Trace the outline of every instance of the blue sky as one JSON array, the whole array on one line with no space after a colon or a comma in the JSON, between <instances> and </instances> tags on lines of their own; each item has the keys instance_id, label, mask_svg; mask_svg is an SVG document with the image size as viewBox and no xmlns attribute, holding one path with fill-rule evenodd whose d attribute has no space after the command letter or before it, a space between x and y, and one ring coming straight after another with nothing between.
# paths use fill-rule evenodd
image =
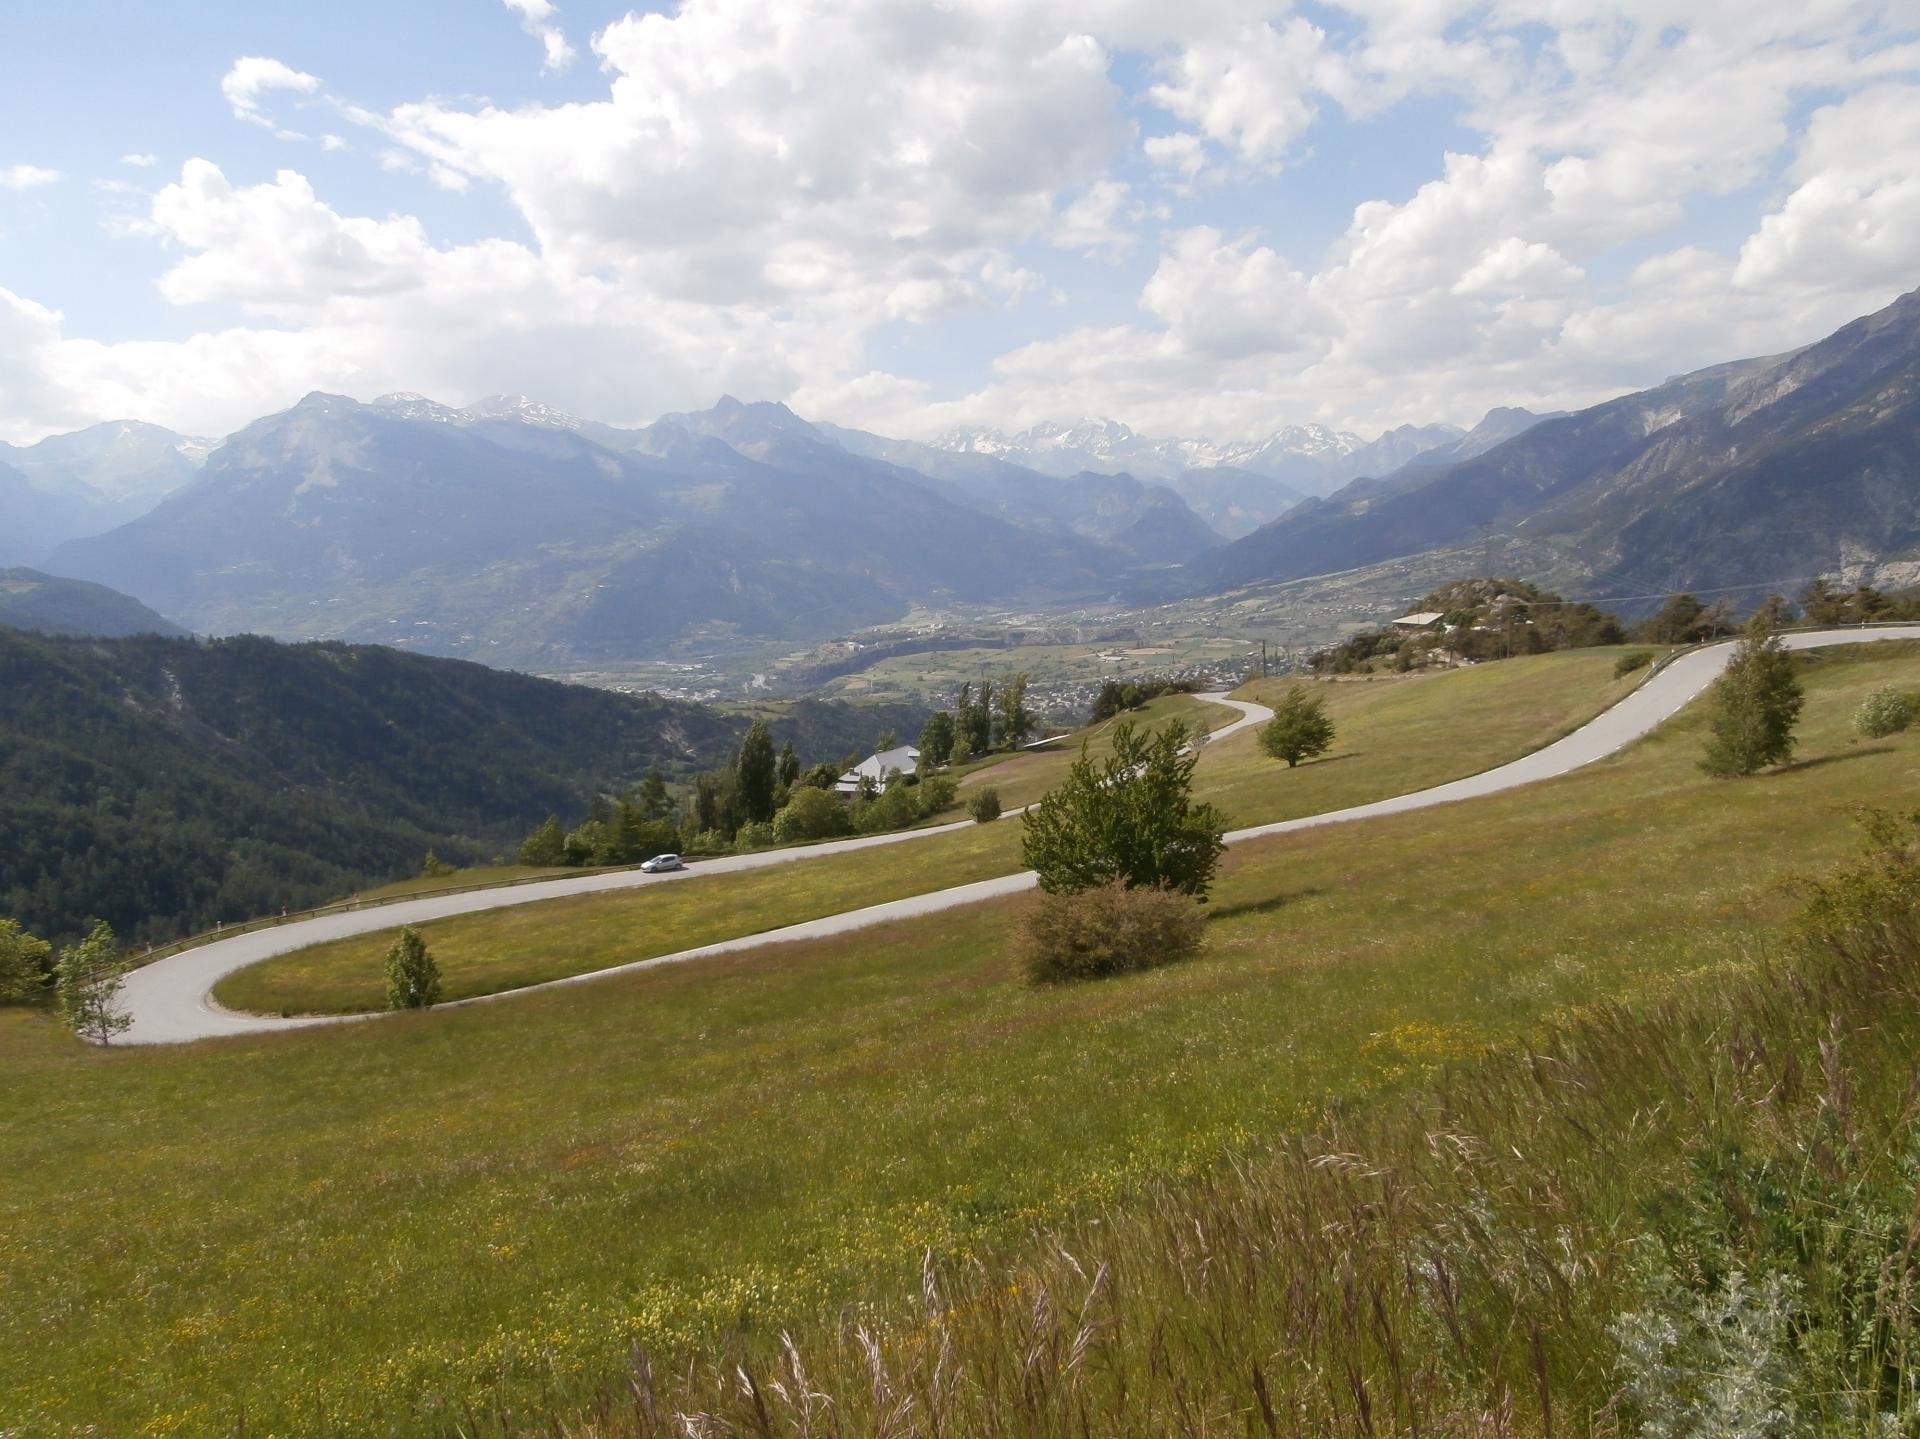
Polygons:
<instances>
[{"instance_id":1,"label":"blue sky","mask_svg":"<svg viewBox=\"0 0 1920 1439\"><path fill-rule=\"evenodd\" d=\"M1366 0L1301 6L1234 0L909 4L885 0L689 0L650 7L543 0L158 5L14 7L0 27L0 439L25 440L99 419L133 417L218 434L318 387L358 395L414 389L456 402L516 391L618 423L708 403L722 391L787 400L804 413L897 433L1108 414L1154 433L1245 439L1308 420L1373 432L1400 422L1471 422L1491 404L1583 404L1690 367L1803 343L1912 286L1920 272L1920 37L1910 0L1699 0L1683 22L1649 0Z\"/></svg>"}]
</instances>

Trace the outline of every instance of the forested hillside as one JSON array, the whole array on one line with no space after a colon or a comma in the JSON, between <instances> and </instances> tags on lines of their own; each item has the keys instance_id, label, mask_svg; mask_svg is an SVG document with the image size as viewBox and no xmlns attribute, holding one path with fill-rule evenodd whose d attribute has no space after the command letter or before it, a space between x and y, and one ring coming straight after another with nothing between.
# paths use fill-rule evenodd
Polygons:
<instances>
[{"instance_id":1,"label":"forested hillside","mask_svg":"<svg viewBox=\"0 0 1920 1439\"><path fill-rule=\"evenodd\" d=\"M52 639L0 627L0 911L51 937L71 936L102 917L127 939L162 939L222 920L301 906L413 871L428 847L457 862L506 853L549 812L575 813L596 793L625 786L656 765L672 777L725 759L748 720L657 697L623 695L373 647L330 643L289 646L250 636L206 642L145 636L111 641ZM799 747L812 759L837 759L878 717L841 705L807 717Z\"/></svg>"},{"instance_id":2,"label":"forested hillside","mask_svg":"<svg viewBox=\"0 0 1920 1439\"><path fill-rule=\"evenodd\" d=\"M182 636L187 632L133 598L103 585L45 574L29 568L0 569L0 625L47 634L98 637L117 637L138 634Z\"/></svg>"}]
</instances>

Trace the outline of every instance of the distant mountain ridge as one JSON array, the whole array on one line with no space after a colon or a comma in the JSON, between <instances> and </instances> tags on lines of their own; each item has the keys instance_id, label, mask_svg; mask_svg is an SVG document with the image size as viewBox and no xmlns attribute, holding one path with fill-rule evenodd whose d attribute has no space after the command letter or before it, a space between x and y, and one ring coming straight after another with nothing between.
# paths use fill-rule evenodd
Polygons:
<instances>
[{"instance_id":1,"label":"distant mountain ridge","mask_svg":"<svg viewBox=\"0 0 1920 1439\"><path fill-rule=\"evenodd\" d=\"M110 529L149 510L165 496L190 482L218 442L176 434L159 426L133 421L112 421L24 446L0 445L0 564L38 559L67 539Z\"/></svg>"},{"instance_id":2,"label":"distant mountain ridge","mask_svg":"<svg viewBox=\"0 0 1920 1439\"><path fill-rule=\"evenodd\" d=\"M1901 584L1920 574L1920 292L1915 291L1800 351L1714 366L1575 413L1544 419L1458 463L1410 467L1385 483L1356 483L1193 563L1187 574L1191 591L1213 591L1376 564L1485 536L1524 547L1535 573L1629 591L1792 583L1817 574Z\"/></svg>"}]
</instances>

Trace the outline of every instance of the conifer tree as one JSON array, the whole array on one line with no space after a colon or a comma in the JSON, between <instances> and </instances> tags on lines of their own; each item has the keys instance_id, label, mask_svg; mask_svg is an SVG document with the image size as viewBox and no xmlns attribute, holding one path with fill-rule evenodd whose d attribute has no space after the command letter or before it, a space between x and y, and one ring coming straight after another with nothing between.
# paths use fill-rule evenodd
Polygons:
<instances>
[{"instance_id":1,"label":"conifer tree","mask_svg":"<svg viewBox=\"0 0 1920 1439\"><path fill-rule=\"evenodd\" d=\"M799 757L792 741L787 741L783 746L778 759L776 774L778 788L791 792L799 781L802 769Z\"/></svg>"},{"instance_id":2,"label":"conifer tree","mask_svg":"<svg viewBox=\"0 0 1920 1439\"><path fill-rule=\"evenodd\" d=\"M737 786L745 821L752 823L771 822L775 809L776 772L777 762L770 732L764 721L755 720L744 736L735 769Z\"/></svg>"}]
</instances>

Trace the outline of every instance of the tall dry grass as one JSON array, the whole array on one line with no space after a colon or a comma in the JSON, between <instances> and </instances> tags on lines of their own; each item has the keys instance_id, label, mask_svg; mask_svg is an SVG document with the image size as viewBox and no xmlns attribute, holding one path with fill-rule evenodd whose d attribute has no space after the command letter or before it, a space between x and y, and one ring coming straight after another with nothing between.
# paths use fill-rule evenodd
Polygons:
<instances>
[{"instance_id":1,"label":"tall dry grass","mask_svg":"<svg viewBox=\"0 0 1920 1439\"><path fill-rule=\"evenodd\" d=\"M1320 1126L1111 1213L1041 1235L1005 1261L927 1267L918 1293L880 1298L775 1341L748 1338L667 1371L636 1351L628 1384L585 1415L526 1429L580 1439L650 1436L1487 1435L1761 1435L1919 1432L1920 1129L1920 874L1914 824L1880 821L1859 864L1812 887L1803 923L1755 972L1641 1008L1598 1007L1533 1045L1466 1064L1417 1099L1326 1114Z\"/></svg>"}]
</instances>

